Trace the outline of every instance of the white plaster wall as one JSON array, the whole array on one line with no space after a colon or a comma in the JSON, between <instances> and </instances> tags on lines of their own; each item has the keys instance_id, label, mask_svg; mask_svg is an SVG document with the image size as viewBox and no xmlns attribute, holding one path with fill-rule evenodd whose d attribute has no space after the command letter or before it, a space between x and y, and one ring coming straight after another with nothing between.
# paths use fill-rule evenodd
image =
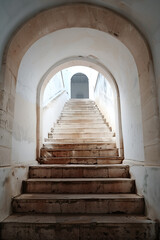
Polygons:
<instances>
[{"instance_id":1,"label":"white plaster wall","mask_svg":"<svg viewBox=\"0 0 160 240\"><path fill-rule=\"evenodd\" d=\"M12 163L15 164L30 164L34 162L37 163L35 162L36 156L36 103L33 103L33 101L27 99L21 94L17 92L15 102L14 122L13 124L12 145Z\"/></svg>"},{"instance_id":2,"label":"white plaster wall","mask_svg":"<svg viewBox=\"0 0 160 240\"><path fill-rule=\"evenodd\" d=\"M97 104L100 110L109 124L110 127L112 127L112 130L115 131L115 105L113 92L111 87L109 83L105 78L103 75L99 74L94 92L95 101Z\"/></svg>"},{"instance_id":3,"label":"white plaster wall","mask_svg":"<svg viewBox=\"0 0 160 240\"><path fill-rule=\"evenodd\" d=\"M61 71L60 71L51 78L45 88L43 96L43 106L46 106L49 102L55 98L55 96L61 92L64 88L64 84L63 82L62 75Z\"/></svg>"},{"instance_id":4,"label":"white plaster wall","mask_svg":"<svg viewBox=\"0 0 160 240\"><path fill-rule=\"evenodd\" d=\"M64 105L69 98L69 97L66 91L65 91L62 93L54 99L47 105L43 108L43 114L42 112L43 118L43 135L42 137L44 141L44 138L48 138L48 134L54 126L54 122L55 124L60 116L61 112L63 109Z\"/></svg>"},{"instance_id":5,"label":"white plaster wall","mask_svg":"<svg viewBox=\"0 0 160 240\"><path fill-rule=\"evenodd\" d=\"M124 145L124 151L126 159L144 160L144 153L142 133L142 125L139 90L138 75L136 66L133 57L125 46L115 38L105 33L96 30L72 28L72 29L59 30L42 38L32 45L23 58L20 66L17 85L17 93L22 96L25 100L35 104L36 102L36 90L39 81L48 69L59 61L72 56L82 56L94 59L108 68L116 80L120 91L122 116L122 125ZM25 108L25 114L35 119L35 112L31 112L29 108ZM21 129L26 128L26 123L21 120ZM30 151L30 146L26 141L26 151ZM35 158L35 152L32 152L32 156L29 156L30 160ZM35 133L34 124L32 127L33 136ZM18 142L16 147L18 151ZM34 139L32 142L34 147ZM19 110L19 106L16 110ZM21 113L23 115L23 109ZM17 116L20 114L17 112Z\"/></svg>"},{"instance_id":6,"label":"white plaster wall","mask_svg":"<svg viewBox=\"0 0 160 240\"><path fill-rule=\"evenodd\" d=\"M146 214L149 218L153 219L158 220L160 221L160 187L159 183L160 177L160 167L146 166L137 165L137 166L133 164L130 168L131 177L135 179L136 181L137 193L145 197Z\"/></svg>"}]
</instances>

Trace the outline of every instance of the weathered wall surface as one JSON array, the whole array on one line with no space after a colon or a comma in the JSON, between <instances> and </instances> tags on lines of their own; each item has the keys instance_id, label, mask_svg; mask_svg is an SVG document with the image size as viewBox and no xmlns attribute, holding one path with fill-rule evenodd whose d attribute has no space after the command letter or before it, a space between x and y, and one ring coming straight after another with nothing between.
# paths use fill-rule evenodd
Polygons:
<instances>
[{"instance_id":1,"label":"weathered wall surface","mask_svg":"<svg viewBox=\"0 0 160 240\"><path fill-rule=\"evenodd\" d=\"M43 134L42 138L48 138L48 134L54 126L54 123L56 123L60 115L65 103L69 98L68 94L64 91L43 108L43 114L42 112L43 118Z\"/></svg>"},{"instance_id":2,"label":"weathered wall surface","mask_svg":"<svg viewBox=\"0 0 160 240\"><path fill-rule=\"evenodd\" d=\"M7 217L11 212L11 201L12 197L19 195L21 193L22 181L23 180L27 179L28 173L28 167L26 166L21 166L13 167L10 166L6 167L1 167L0 170L0 213L0 221L1 221Z\"/></svg>"},{"instance_id":3,"label":"weathered wall surface","mask_svg":"<svg viewBox=\"0 0 160 240\"><path fill-rule=\"evenodd\" d=\"M149 218L153 219L158 220L160 221L160 187L159 183L160 177L160 167L156 166L152 166L136 165L136 163L135 162L127 161L126 159L125 164L130 164L130 171L131 177L135 179L136 181L136 183L137 193L145 197L146 214Z\"/></svg>"},{"instance_id":4,"label":"weathered wall surface","mask_svg":"<svg viewBox=\"0 0 160 240\"><path fill-rule=\"evenodd\" d=\"M13 164L27 164L32 163L35 161L36 157L36 104L26 99L22 94L24 93L18 93L17 91L15 105L14 121L13 125L12 146L12 160Z\"/></svg>"}]
</instances>

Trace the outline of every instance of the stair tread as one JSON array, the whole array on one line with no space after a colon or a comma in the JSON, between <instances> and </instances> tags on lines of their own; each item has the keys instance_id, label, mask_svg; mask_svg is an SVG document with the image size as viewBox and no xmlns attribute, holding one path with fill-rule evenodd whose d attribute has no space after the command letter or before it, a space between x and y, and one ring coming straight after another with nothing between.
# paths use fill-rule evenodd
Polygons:
<instances>
[{"instance_id":1,"label":"stair tread","mask_svg":"<svg viewBox=\"0 0 160 240\"><path fill-rule=\"evenodd\" d=\"M130 166L126 165L118 164L113 164L95 165L89 164L91 165L78 164L80 165L76 164L72 165L66 164L41 164L42 165L34 166L30 166L30 168L96 168L94 169L101 168L127 168Z\"/></svg>"},{"instance_id":2,"label":"stair tread","mask_svg":"<svg viewBox=\"0 0 160 240\"><path fill-rule=\"evenodd\" d=\"M31 178L24 181L29 182L95 182L93 181L102 182L123 182L121 181L126 182L133 182L134 180L135 179L125 178Z\"/></svg>"},{"instance_id":3,"label":"stair tread","mask_svg":"<svg viewBox=\"0 0 160 240\"><path fill-rule=\"evenodd\" d=\"M55 200L61 199L62 200L70 200L74 199L75 200L84 199L89 199L93 200L93 199L97 200L104 199L109 199L116 200L121 199L125 200L143 199L143 197L136 194L118 194L120 193L112 194L38 194L34 193L36 194L21 194L21 195L14 198L14 199L19 200Z\"/></svg>"},{"instance_id":4,"label":"stair tread","mask_svg":"<svg viewBox=\"0 0 160 240\"><path fill-rule=\"evenodd\" d=\"M114 159L112 160L118 159L119 160L123 160L123 157L115 156L113 156L99 157L100 156L94 157L95 156L91 157L93 156L89 157L57 157L49 156L51 157L47 156L47 159L81 159L79 160L84 159L97 159L101 160L105 159L103 160L108 159L108 160L111 159L111 160Z\"/></svg>"},{"instance_id":5,"label":"stair tread","mask_svg":"<svg viewBox=\"0 0 160 240\"><path fill-rule=\"evenodd\" d=\"M48 224L48 223L55 224L57 223L69 225L70 224L74 225L95 223L100 224L118 224L125 225L130 223L132 224L136 223L134 224L140 223L138 224L149 223L147 224L155 223L155 221L151 220L144 216L131 215L118 215L114 214L112 215L110 214L106 215L90 214L82 215L84 214L70 215L65 215L59 214L61 215L49 214L12 214L12 215L6 218L3 222L4 223L17 223L21 224L26 223L33 224L31 223L39 224L43 223Z\"/></svg>"},{"instance_id":6,"label":"stair tread","mask_svg":"<svg viewBox=\"0 0 160 240\"><path fill-rule=\"evenodd\" d=\"M97 149L91 149L93 150L88 149L84 150L85 149L61 149L47 148L43 147L42 149L49 151L57 152L68 151L66 152L71 151L104 151L117 150L116 148L111 148Z\"/></svg>"}]
</instances>

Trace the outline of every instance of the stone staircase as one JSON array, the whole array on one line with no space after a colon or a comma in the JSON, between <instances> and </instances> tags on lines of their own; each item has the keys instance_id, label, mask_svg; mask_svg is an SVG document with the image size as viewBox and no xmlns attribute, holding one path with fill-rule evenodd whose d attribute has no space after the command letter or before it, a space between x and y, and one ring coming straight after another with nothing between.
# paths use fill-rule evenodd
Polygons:
<instances>
[{"instance_id":1,"label":"stone staircase","mask_svg":"<svg viewBox=\"0 0 160 240\"><path fill-rule=\"evenodd\" d=\"M115 142L115 135L102 116L94 102L87 100L70 100L65 106L60 118L54 127L41 151L40 165L29 167L29 175L27 180L22 182L22 194L14 198L12 202L12 208L13 214L1 223L1 232L0 239L5 240L29 240L33 239L46 240L62 240L66 239L79 240L157 240L157 224L144 216L144 201L143 197L136 194L135 180L130 178L128 166L122 164L123 158L118 156L118 152Z\"/></svg>"}]
</instances>

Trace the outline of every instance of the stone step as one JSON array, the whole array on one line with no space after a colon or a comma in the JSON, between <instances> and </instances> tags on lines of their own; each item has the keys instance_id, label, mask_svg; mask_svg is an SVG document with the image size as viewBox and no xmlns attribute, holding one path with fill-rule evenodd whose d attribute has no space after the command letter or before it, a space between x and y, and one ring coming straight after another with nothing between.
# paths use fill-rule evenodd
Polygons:
<instances>
[{"instance_id":1,"label":"stone step","mask_svg":"<svg viewBox=\"0 0 160 240\"><path fill-rule=\"evenodd\" d=\"M83 108L96 108L97 110L97 106L94 104L79 104L75 103L77 104L73 103L75 104L67 104L64 106L64 110L66 108L78 108L76 109Z\"/></svg>"},{"instance_id":2,"label":"stone step","mask_svg":"<svg viewBox=\"0 0 160 240\"><path fill-rule=\"evenodd\" d=\"M81 143L105 143L109 142L110 143L115 142L115 137L109 137L111 138L107 137L104 138L100 137L101 138L97 137L95 138L85 138L81 139L83 138L79 139L81 138L76 139L78 138L73 139L69 139L65 138L67 139L61 138L63 139L58 138L60 139L52 138L45 138L45 142L57 143L61 144L59 143L78 143L76 144Z\"/></svg>"},{"instance_id":3,"label":"stone step","mask_svg":"<svg viewBox=\"0 0 160 240\"><path fill-rule=\"evenodd\" d=\"M75 111L71 111L65 112L64 110L61 114L61 116L65 116L63 117L69 116L67 117L72 116L87 116L92 117L90 116L94 117L99 116L104 116L100 114L99 111L89 112L91 111L86 112L88 111L79 111L73 112Z\"/></svg>"},{"instance_id":4,"label":"stone step","mask_svg":"<svg viewBox=\"0 0 160 240\"><path fill-rule=\"evenodd\" d=\"M141 197L135 194L23 194L13 199L12 204L14 213L26 213L61 214L109 214L113 213L124 214L144 214L144 201L143 197Z\"/></svg>"},{"instance_id":5,"label":"stone step","mask_svg":"<svg viewBox=\"0 0 160 240\"><path fill-rule=\"evenodd\" d=\"M55 158L47 157L43 157L37 160L41 164L87 164L85 165L92 164L121 164L123 160L123 158L119 157L113 157L114 156L110 157L77 157L53 157Z\"/></svg>"},{"instance_id":6,"label":"stone step","mask_svg":"<svg viewBox=\"0 0 160 240\"><path fill-rule=\"evenodd\" d=\"M59 119L59 121L71 121L69 120L74 121L74 120L79 121L77 120L81 121L82 120L87 122L87 120L91 121L92 120L97 121L101 121L99 120L103 121L105 120L101 117L103 116L68 116L70 117L66 116L67 117L61 116Z\"/></svg>"},{"instance_id":7,"label":"stone step","mask_svg":"<svg viewBox=\"0 0 160 240\"><path fill-rule=\"evenodd\" d=\"M74 143L70 144L66 144L60 143L62 144L44 144L43 148L44 147L46 149L60 149L64 150L62 149L77 150L90 150L103 149L107 149L116 148L116 144L114 143L80 143L78 144Z\"/></svg>"},{"instance_id":8,"label":"stone step","mask_svg":"<svg viewBox=\"0 0 160 240\"><path fill-rule=\"evenodd\" d=\"M97 128L101 129L102 128L106 128L106 129L108 128L107 123L95 123L97 124L93 123L92 124L90 123L82 123L84 124L78 123L71 123L73 124L69 123L63 123L63 125L59 123L57 123L53 126L55 126L55 128L63 129L64 128L80 128L85 129L83 128L88 129L92 129Z\"/></svg>"},{"instance_id":9,"label":"stone step","mask_svg":"<svg viewBox=\"0 0 160 240\"><path fill-rule=\"evenodd\" d=\"M77 105L75 106L80 105L95 105L95 102L93 101L73 101L72 100L68 101L65 105L69 106L72 105Z\"/></svg>"},{"instance_id":10,"label":"stone step","mask_svg":"<svg viewBox=\"0 0 160 240\"><path fill-rule=\"evenodd\" d=\"M30 166L29 169L29 178L70 178L68 177L75 178L104 178L129 178L129 166L120 164L110 165L62 165L58 164L60 165L50 165Z\"/></svg>"},{"instance_id":11,"label":"stone step","mask_svg":"<svg viewBox=\"0 0 160 240\"><path fill-rule=\"evenodd\" d=\"M86 123L93 124L91 123L95 124L100 123L105 123L104 119L70 119L66 120L60 119L56 122L62 124L70 124L70 125L74 123L75 123L84 124L82 123L88 124Z\"/></svg>"},{"instance_id":12,"label":"stone step","mask_svg":"<svg viewBox=\"0 0 160 240\"><path fill-rule=\"evenodd\" d=\"M123 178L56 178L38 179L33 178L35 179L30 179L23 181L23 193L42 193L69 194L90 194L92 193L97 194L118 193L134 193L135 191L135 182L133 179Z\"/></svg>"},{"instance_id":13,"label":"stone step","mask_svg":"<svg viewBox=\"0 0 160 240\"><path fill-rule=\"evenodd\" d=\"M143 216L138 216L120 215L122 214L114 215L109 214L107 215L87 214L74 215L34 214L13 214L7 218L0 224L1 228L1 240L43 240L67 240L65 239L73 240L136 240L154 240L158 238L158 224L154 221L150 220Z\"/></svg>"},{"instance_id":14,"label":"stone step","mask_svg":"<svg viewBox=\"0 0 160 240\"><path fill-rule=\"evenodd\" d=\"M81 128L83 127L79 128L78 127L76 128L68 128L60 127L62 128L56 127L55 127L53 131L53 133L62 133L60 132L65 133L101 133L99 132L108 133L115 133L111 131L110 130L110 129L106 127L107 128L93 128L95 129L90 128L86 129L87 128Z\"/></svg>"},{"instance_id":15,"label":"stone step","mask_svg":"<svg viewBox=\"0 0 160 240\"><path fill-rule=\"evenodd\" d=\"M69 110L71 109L66 110L64 109L61 114L68 115L81 115L79 114L84 115L101 115L102 117L102 114L98 111L100 110L95 109L91 111L92 110L86 110L88 109L84 110L86 109L77 110L79 109Z\"/></svg>"},{"instance_id":16,"label":"stone step","mask_svg":"<svg viewBox=\"0 0 160 240\"><path fill-rule=\"evenodd\" d=\"M50 157L103 157L114 156L118 156L118 150L116 148L110 149L106 149L88 150L76 150L60 149L61 150L48 149L42 148L41 151L41 156Z\"/></svg>"},{"instance_id":17,"label":"stone step","mask_svg":"<svg viewBox=\"0 0 160 240\"><path fill-rule=\"evenodd\" d=\"M94 111L92 110L97 110L99 109L95 106L91 106L87 105L89 106L65 106L63 110L65 111L66 110L87 110Z\"/></svg>"},{"instance_id":18,"label":"stone step","mask_svg":"<svg viewBox=\"0 0 160 240\"><path fill-rule=\"evenodd\" d=\"M77 133L79 132L75 133L76 132L72 133L66 133L62 132L64 133L60 132L57 133L55 132L52 133L54 134L50 133L50 137L52 137L54 139L74 139L76 138L81 139L92 138L96 139L97 137L100 138L110 138L115 137L115 133L111 132L103 133L104 132L96 133Z\"/></svg>"}]
</instances>

